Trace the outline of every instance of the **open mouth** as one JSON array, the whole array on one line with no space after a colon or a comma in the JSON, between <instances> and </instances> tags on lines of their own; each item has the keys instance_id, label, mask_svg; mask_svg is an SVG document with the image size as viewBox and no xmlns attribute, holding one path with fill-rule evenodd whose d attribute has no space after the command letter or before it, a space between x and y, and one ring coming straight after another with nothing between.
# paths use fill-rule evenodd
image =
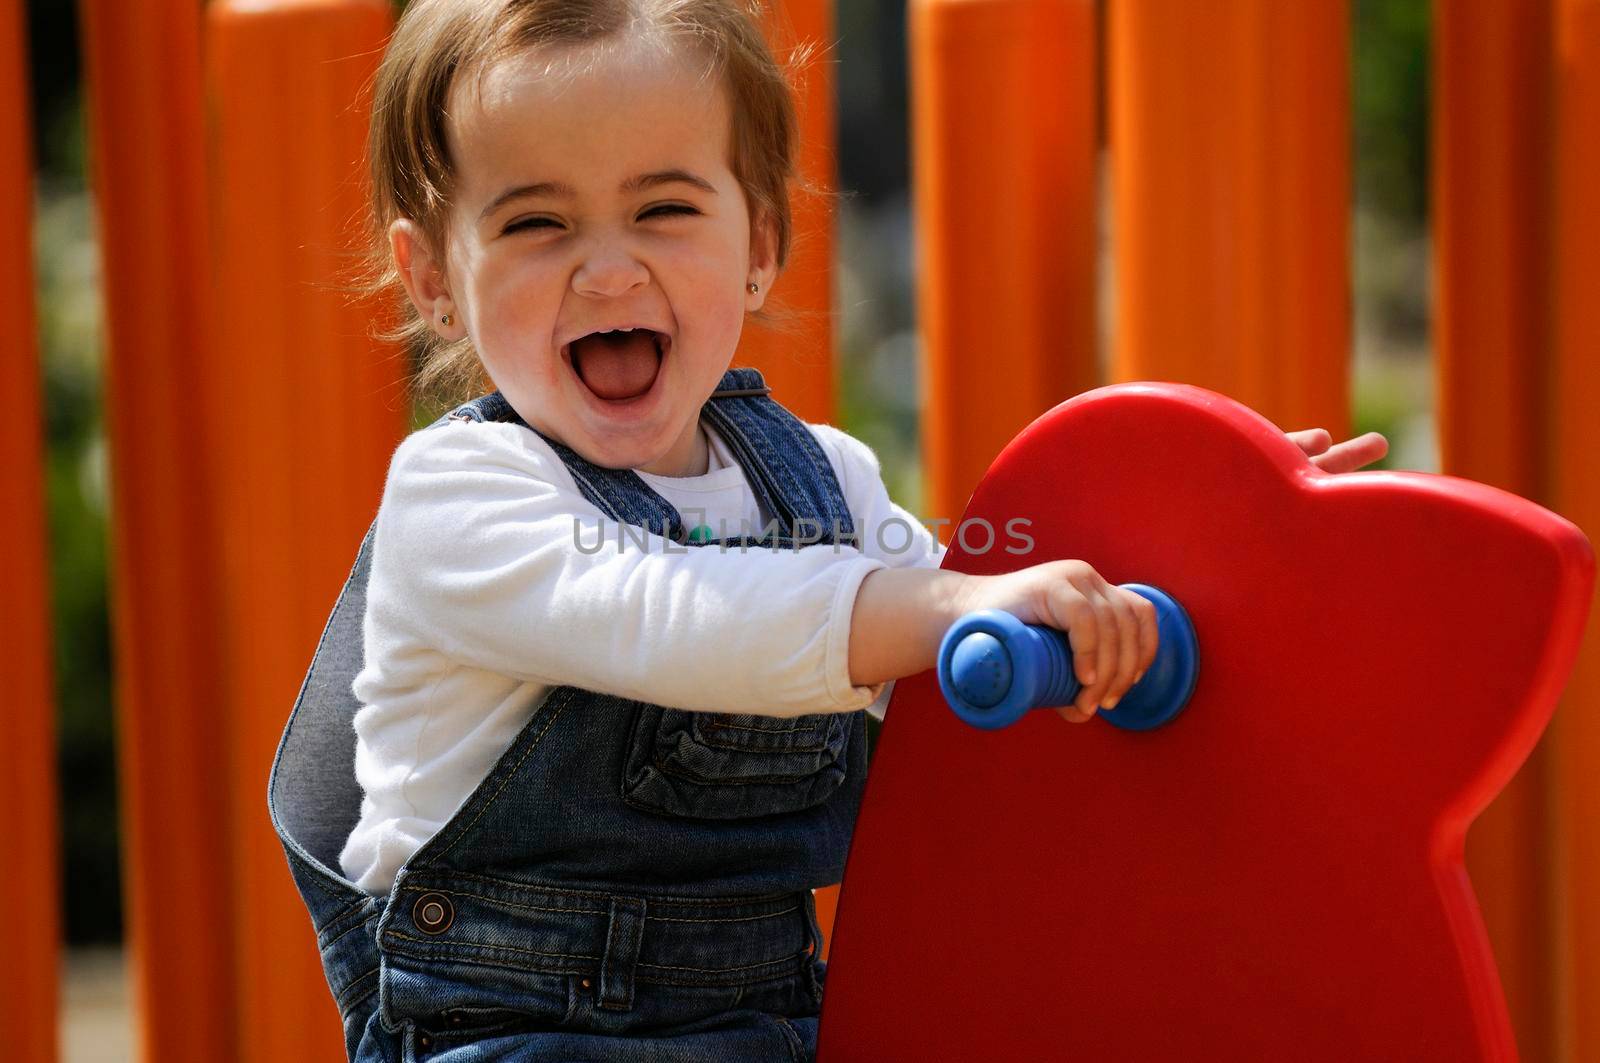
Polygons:
<instances>
[{"instance_id":1,"label":"open mouth","mask_svg":"<svg viewBox=\"0 0 1600 1063\"><path fill-rule=\"evenodd\" d=\"M652 388L671 340L668 335L645 328L594 332L573 341L568 348L572 366L579 379L596 397L609 402L623 402L643 396Z\"/></svg>"}]
</instances>

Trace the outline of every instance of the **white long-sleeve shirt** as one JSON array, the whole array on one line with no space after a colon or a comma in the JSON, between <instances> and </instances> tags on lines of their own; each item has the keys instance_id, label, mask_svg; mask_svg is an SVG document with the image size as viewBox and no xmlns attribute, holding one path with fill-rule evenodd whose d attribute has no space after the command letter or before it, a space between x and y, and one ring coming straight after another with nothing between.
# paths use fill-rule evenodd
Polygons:
<instances>
[{"instance_id":1,"label":"white long-sleeve shirt","mask_svg":"<svg viewBox=\"0 0 1600 1063\"><path fill-rule=\"evenodd\" d=\"M943 550L923 525L890 500L871 448L831 425L807 425L834 466L861 548L821 543L796 550L683 546L628 525L625 532L584 497L563 462L537 434L512 422L450 422L409 435L393 455L376 524L364 624L365 665L352 684L358 700L356 774L365 792L360 817L340 857L346 875L368 892L386 893L401 865L444 824L487 774L552 688L569 685L688 710L795 715L882 707L893 684L857 687L849 681L847 654L853 603L862 580L878 567L937 567ZM720 539L761 528L757 500L736 460L708 424L712 468L702 477L639 476L678 509L689 527L704 522Z\"/></svg>"}]
</instances>

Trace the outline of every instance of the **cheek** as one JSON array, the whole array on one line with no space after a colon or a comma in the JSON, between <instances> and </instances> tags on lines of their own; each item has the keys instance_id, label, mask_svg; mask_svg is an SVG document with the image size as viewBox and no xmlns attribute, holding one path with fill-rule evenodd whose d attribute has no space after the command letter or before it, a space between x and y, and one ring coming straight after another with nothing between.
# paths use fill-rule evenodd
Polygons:
<instances>
[{"instance_id":1,"label":"cheek","mask_svg":"<svg viewBox=\"0 0 1600 1063\"><path fill-rule=\"evenodd\" d=\"M689 270L710 284L710 278L720 278L724 282L734 285L741 281L747 269L749 253L747 233L742 226L723 218L717 218L698 228L689 237L671 244L671 252L678 268Z\"/></svg>"},{"instance_id":2,"label":"cheek","mask_svg":"<svg viewBox=\"0 0 1600 1063\"><path fill-rule=\"evenodd\" d=\"M722 241L686 250L668 265L668 278L675 277L686 291L686 297L697 316L736 323L743 321L747 257Z\"/></svg>"},{"instance_id":3,"label":"cheek","mask_svg":"<svg viewBox=\"0 0 1600 1063\"><path fill-rule=\"evenodd\" d=\"M551 331L561 303L564 285L557 271L542 263L523 260L493 264L478 275L478 289L480 325L485 331L503 332L508 327L525 337L540 330Z\"/></svg>"},{"instance_id":4,"label":"cheek","mask_svg":"<svg viewBox=\"0 0 1600 1063\"><path fill-rule=\"evenodd\" d=\"M745 318L744 297L742 289L729 283L724 275L702 277L695 291L686 294L692 308L690 319L686 324L694 327L703 340L731 348L738 338Z\"/></svg>"}]
</instances>

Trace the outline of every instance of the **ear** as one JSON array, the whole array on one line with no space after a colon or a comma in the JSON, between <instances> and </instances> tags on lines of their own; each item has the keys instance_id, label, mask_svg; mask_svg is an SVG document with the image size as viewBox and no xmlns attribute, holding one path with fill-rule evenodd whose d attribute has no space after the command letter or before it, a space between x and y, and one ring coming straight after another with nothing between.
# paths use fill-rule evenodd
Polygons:
<instances>
[{"instance_id":1,"label":"ear","mask_svg":"<svg viewBox=\"0 0 1600 1063\"><path fill-rule=\"evenodd\" d=\"M752 221L750 233L751 238L750 255L745 295L746 312L760 311L778 274L777 253L777 223L770 211L762 210ZM759 289L755 294L749 291L749 283L756 283Z\"/></svg>"},{"instance_id":2,"label":"ear","mask_svg":"<svg viewBox=\"0 0 1600 1063\"><path fill-rule=\"evenodd\" d=\"M454 340L466 335L466 330L457 306L450 293L441 258L436 254L419 225L410 218L399 218L392 223L388 231L391 249L402 283L411 302L421 317L445 340ZM441 324L445 316L452 318L449 325Z\"/></svg>"}]
</instances>

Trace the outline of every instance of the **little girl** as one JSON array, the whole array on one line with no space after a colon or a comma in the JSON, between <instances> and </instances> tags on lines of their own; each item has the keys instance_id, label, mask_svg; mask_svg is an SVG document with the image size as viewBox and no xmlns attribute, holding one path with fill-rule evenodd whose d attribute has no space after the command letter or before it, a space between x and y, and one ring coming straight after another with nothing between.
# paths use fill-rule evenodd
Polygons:
<instances>
[{"instance_id":1,"label":"little girl","mask_svg":"<svg viewBox=\"0 0 1600 1063\"><path fill-rule=\"evenodd\" d=\"M376 82L371 158L377 227L434 381L485 373L495 389L405 440L394 454L381 507L328 624L273 770L272 812L309 908L353 1060L804 1060L813 1055L823 976L811 889L839 881L866 773L865 708L885 702L891 681L931 667L942 632L964 611L993 606L1068 631L1084 690L1062 716L1078 722L1113 706L1154 658L1157 637L1149 603L1108 584L1083 561L1054 561L993 578L939 571L938 543L887 495L872 451L835 427L801 422L775 401L756 370L728 368L746 316L760 311L788 254L793 104L749 6L736 0L411 0L392 38Z\"/></svg>"}]
</instances>

